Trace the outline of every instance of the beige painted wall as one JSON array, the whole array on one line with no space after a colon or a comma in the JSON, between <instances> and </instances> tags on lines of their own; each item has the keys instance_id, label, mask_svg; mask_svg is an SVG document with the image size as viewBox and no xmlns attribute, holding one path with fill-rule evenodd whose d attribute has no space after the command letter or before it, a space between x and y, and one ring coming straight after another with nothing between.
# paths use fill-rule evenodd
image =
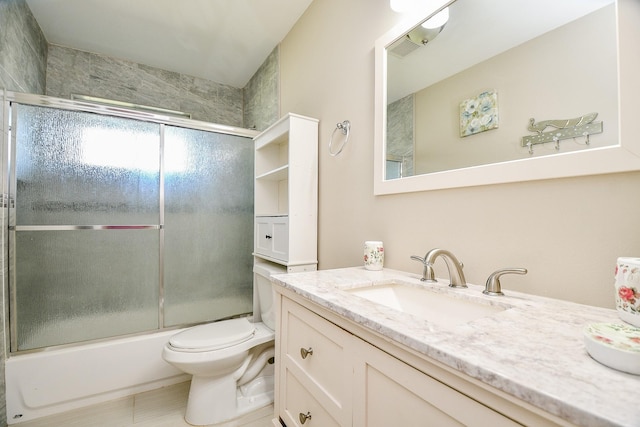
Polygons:
<instances>
[{"instance_id":1,"label":"beige painted wall","mask_svg":"<svg viewBox=\"0 0 640 427\"><path fill-rule=\"evenodd\" d=\"M281 114L290 111L320 118L319 237L319 268L324 269L361 265L364 240L381 239L385 244L385 266L420 274L421 266L408 258L412 254L423 255L434 246L452 250L465 263L465 273L470 283L483 284L491 272L501 267L527 267L529 275L502 278L503 288L606 307L613 307L613 270L617 256L640 256L640 172L380 196L373 196L374 82L374 41L404 17L389 10L388 0L316 0L281 44ZM352 122L352 134L348 145L339 157L330 157L326 147L335 124L346 119ZM435 268L439 276L446 275L446 267L439 261Z\"/></svg>"}]
</instances>

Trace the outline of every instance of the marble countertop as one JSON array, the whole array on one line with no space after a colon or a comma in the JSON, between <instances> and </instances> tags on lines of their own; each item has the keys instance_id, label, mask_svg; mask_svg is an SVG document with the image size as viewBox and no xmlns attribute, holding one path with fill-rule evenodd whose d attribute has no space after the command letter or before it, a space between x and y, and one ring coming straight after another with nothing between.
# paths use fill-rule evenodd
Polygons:
<instances>
[{"instance_id":1,"label":"marble countertop","mask_svg":"<svg viewBox=\"0 0 640 427\"><path fill-rule=\"evenodd\" d=\"M271 277L275 283L335 313L457 370L572 423L584 426L640 426L640 376L620 372L602 365L589 356L584 346L583 329L589 323L622 323L615 310L601 308L525 294L503 289L505 296L492 297L481 294L484 287L470 284L467 289L451 289L445 283L425 284L419 280L419 275L394 270L368 271L360 267L278 275ZM412 286L428 286L437 292L450 293L461 299L482 300L486 303L506 307L503 311L465 323L443 326L372 302L345 292L352 288L395 282L407 283Z\"/></svg>"}]
</instances>

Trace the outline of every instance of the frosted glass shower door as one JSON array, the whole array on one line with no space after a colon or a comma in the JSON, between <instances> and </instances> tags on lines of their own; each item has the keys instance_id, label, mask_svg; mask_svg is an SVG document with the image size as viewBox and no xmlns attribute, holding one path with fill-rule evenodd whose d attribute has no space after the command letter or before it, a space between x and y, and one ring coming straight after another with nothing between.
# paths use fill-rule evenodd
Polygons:
<instances>
[{"instance_id":1,"label":"frosted glass shower door","mask_svg":"<svg viewBox=\"0 0 640 427\"><path fill-rule=\"evenodd\" d=\"M250 312L252 304L253 194L253 141L249 138L167 126L164 137L164 225L164 326L187 324L219 319Z\"/></svg>"},{"instance_id":2,"label":"frosted glass shower door","mask_svg":"<svg viewBox=\"0 0 640 427\"><path fill-rule=\"evenodd\" d=\"M84 112L55 109L14 103L12 107L14 163L11 192L15 198L15 213L11 221L10 245L13 250L10 266L12 351L30 349L151 330L159 328L160 234L160 125Z\"/></svg>"}]
</instances>

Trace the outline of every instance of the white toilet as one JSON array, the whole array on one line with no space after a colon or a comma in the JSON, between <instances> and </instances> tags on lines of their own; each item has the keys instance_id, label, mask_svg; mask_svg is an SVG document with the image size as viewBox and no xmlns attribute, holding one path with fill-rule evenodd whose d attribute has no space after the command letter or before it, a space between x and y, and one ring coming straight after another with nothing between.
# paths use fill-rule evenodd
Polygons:
<instances>
[{"instance_id":1,"label":"white toilet","mask_svg":"<svg viewBox=\"0 0 640 427\"><path fill-rule=\"evenodd\" d=\"M189 423L195 425L204 425L215 424L234 419L244 414L273 403L274 389L274 339L275 317L270 276L286 272L286 267L264 263L254 265L254 315L252 320L246 317L227 320L196 326L173 335L163 350L163 359L186 373L193 375L189 394L185 419Z\"/></svg>"}]
</instances>

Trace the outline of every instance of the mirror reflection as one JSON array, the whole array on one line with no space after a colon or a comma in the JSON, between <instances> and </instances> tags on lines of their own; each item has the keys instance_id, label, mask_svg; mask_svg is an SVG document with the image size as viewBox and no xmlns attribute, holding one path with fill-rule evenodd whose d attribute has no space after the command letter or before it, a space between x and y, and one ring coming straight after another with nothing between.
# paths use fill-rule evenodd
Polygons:
<instances>
[{"instance_id":1,"label":"mirror reflection","mask_svg":"<svg viewBox=\"0 0 640 427\"><path fill-rule=\"evenodd\" d=\"M532 2L525 0L458 0L440 13L387 46L387 81L386 180L390 179L597 148L619 144L618 125L616 23L615 0L548 0ZM436 18L443 20L434 24Z\"/></svg>"}]
</instances>

